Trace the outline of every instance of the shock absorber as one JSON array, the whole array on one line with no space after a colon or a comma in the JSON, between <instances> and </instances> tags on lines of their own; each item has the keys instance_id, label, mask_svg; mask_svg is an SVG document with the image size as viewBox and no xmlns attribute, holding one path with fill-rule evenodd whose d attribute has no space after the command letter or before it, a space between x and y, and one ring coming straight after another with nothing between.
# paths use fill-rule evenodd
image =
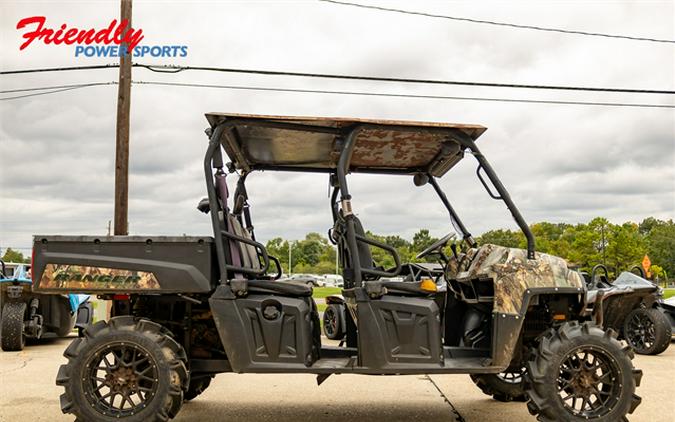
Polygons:
<instances>
[{"instance_id":1,"label":"shock absorber","mask_svg":"<svg viewBox=\"0 0 675 422\"><path fill-rule=\"evenodd\" d=\"M37 313L39 305L39 301L37 298L33 298L30 302L29 307L29 317L28 322L26 328L26 332L29 337L40 338L42 334L43 316Z\"/></svg>"}]
</instances>

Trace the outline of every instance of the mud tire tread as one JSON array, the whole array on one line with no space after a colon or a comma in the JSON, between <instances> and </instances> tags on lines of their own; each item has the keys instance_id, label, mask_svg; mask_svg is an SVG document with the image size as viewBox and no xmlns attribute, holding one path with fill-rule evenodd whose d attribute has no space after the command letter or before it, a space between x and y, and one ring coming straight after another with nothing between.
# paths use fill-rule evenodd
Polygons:
<instances>
[{"instance_id":1,"label":"mud tire tread","mask_svg":"<svg viewBox=\"0 0 675 422\"><path fill-rule=\"evenodd\" d=\"M593 346L601 345L617 360L617 364L622 371L623 385L622 397L612 413L592 420L599 422L610 422L627 420L625 415L632 413L642 400L635 393L635 388L639 385L642 372L634 368L631 361L632 357L632 352L622 346L613 332L605 332L598 326L590 322L579 323L568 323L564 324L556 330L550 330L541 336L538 344L526 366L525 380L526 392L529 397L528 408L530 414L535 415L540 422L553 422L557 421L574 422L587 420L567 413L559 403L557 395L551 393L551 374L558 374L558 360L567 353L582 344L587 343Z\"/></svg>"},{"instance_id":2,"label":"mud tire tread","mask_svg":"<svg viewBox=\"0 0 675 422\"><path fill-rule=\"evenodd\" d=\"M189 383L189 376L186 366L186 354L182 347L171 337L170 332L158 324L148 320L124 316L120 316L85 327L83 337L74 339L64 352L68 362L60 366L55 384L65 387L65 392L60 396L61 412L73 414L78 421L96 420L101 421L114 421L120 418L100 414L93 409L84 396L77 393L83 391L76 383L81 382L80 376L75 376L83 368L90 354L110 341L115 341L126 334L131 342L135 338L144 338L158 347L148 351L153 355L168 381L167 389L162 389L161 383L157 395L149 402L147 407L135 414L124 418L128 422L153 421L168 421L176 416L183 402L183 394Z\"/></svg>"}]
</instances>

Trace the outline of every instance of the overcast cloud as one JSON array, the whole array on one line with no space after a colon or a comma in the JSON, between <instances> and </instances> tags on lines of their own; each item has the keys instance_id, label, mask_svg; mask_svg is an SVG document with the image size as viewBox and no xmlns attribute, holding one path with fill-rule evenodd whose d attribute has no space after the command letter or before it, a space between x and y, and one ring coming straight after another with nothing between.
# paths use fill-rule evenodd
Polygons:
<instances>
[{"instance_id":1,"label":"overcast cloud","mask_svg":"<svg viewBox=\"0 0 675 422\"><path fill-rule=\"evenodd\" d=\"M266 114L384 118L484 124L489 129L478 141L529 222L546 221L577 223L602 215L614 222L638 221L646 217L675 218L675 112L671 109L609 108L261 92L134 85L132 89L130 184L130 234L210 234L209 219L194 208L205 192L201 165L206 145L204 113L211 111ZM366 10L310 1L282 2L146 2L134 1L133 24L145 33L144 44L188 45L187 58L135 59L144 63L213 66L401 77L662 89L675 90L675 45L518 30ZM32 234L104 234L113 211L116 86L103 86L0 103L0 248L30 246ZM590 31L675 39L674 2L383 2L379 5L476 18ZM74 58L74 46L34 44L20 52L21 33L14 28L22 17L46 15L48 26L104 27L119 14L119 2L5 2L0 3L0 69L9 69L113 63L114 59ZM325 233L330 225L326 176L266 173L249 177L249 195L258 238L299 238L309 231ZM451 229L445 212L430 188L415 188L408 177L351 176L354 207L367 228L377 233L409 236L424 226L438 237ZM673 96L545 92L374 83L190 72L166 76L137 68L132 71L135 80L357 90L404 93L673 104ZM440 181L469 228L476 234L492 228L516 227L502 204L490 200L474 177L475 163L470 157ZM117 80L116 69L0 77L0 89Z\"/></svg>"}]
</instances>

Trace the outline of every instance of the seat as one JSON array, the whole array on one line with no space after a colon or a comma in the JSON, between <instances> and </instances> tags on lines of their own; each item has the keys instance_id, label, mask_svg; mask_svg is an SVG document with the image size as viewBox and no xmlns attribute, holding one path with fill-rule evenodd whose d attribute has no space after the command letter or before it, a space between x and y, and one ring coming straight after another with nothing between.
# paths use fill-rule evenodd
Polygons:
<instances>
[{"instance_id":1,"label":"seat","mask_svg":"<svg viewBox=\"0 0 675 422\"><path fill-rule=\"evenodd\" d=\"M256 270L260 270L261 268L260 260L256 248L252 245L241 242L232 242L238 247L241 260L242 267L249 268ZM248 230L245 230L234 214L228 214L228 225L232 232L237 235L245 238L249 240L253 240Z\"/></svg>"},{"instance_id":2,"label":"seat","mask_svg":"<svg viewBox=\"0 0 675 422\"><path fill-rule=\"evenodd\" d=\"M301 297L311 297L313 293L313 288L305 284L286 281L255 280L247 280L248 288L248 292L265 293L272 293L286 296Z\"/></svg>"},{"instance_id":3,"label":"seat","mask_svg":"<svg viewBox=\"0 0 675 422\"><path fill-rule=\"evenodd\" d=\"M303 297L312 296L313 291L312 287L305 284L283 281L273 280L240 279L231 281L231 286L236 295L243 295L250 292L261 293L269 293L295 297ZM245 268L250 268L254 270L259 270L262 268L256 248L252 245L241 242L233 241L231 245L238 248L238 255L241 261L241 266ZM233 233L244 238L251 240L251 236L248 230L243 228L238 218L232 214L228 214L228 226Z\"/></svg>"}]
</instances>

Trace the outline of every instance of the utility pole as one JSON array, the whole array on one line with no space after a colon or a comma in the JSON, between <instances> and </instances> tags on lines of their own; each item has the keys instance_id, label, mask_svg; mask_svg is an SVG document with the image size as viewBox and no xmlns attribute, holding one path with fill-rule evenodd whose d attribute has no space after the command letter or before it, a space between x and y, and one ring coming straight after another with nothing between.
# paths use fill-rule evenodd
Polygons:
<instances>
[{"instance_id":1,"label":"utility pole","mask_svg":"<svg viewBox=\"0 0 675 422\"><path fill-rule=\"evenodd\" d=\"M114 229L114 235L128 235L128 174L129 152L130 105L132 52L128 50L128 45L123 43L122 48L128 51L120 56L119 78L117 108L116 141L115 184ZM132 0L121 0L121 21L127 21L126 31L131 30L132 20Z\"/></svg>"},{"instance_id":2,"label":"utility pole","mask_svg":"<svg viewBox=\"0 0 675 422\"><path fill-rule=\"evenodd\" d=\"M288 245L289 253L288 258L289 256L289 276L293 275L292 274L292 245L291 241L288 241Z\"/></svg>"}]
</instances>

